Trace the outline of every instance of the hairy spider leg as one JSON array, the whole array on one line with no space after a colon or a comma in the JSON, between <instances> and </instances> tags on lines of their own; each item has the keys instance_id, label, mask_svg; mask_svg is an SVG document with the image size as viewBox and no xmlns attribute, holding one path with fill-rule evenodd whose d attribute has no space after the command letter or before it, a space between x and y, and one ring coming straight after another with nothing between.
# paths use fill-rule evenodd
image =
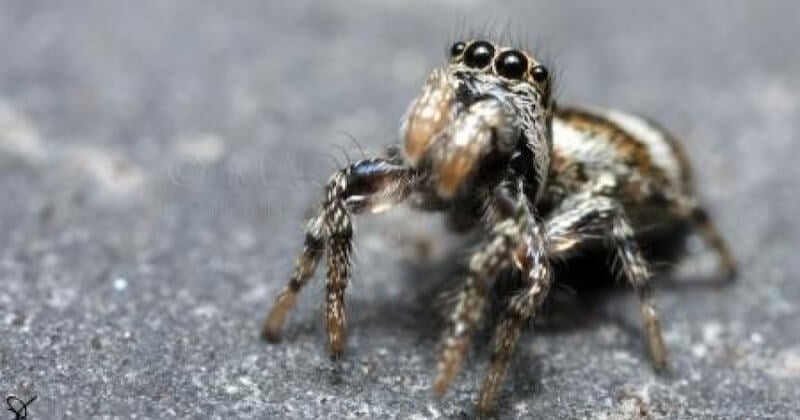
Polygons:
<instances>
[{"instance_id":1,"label":"hairy spider leg","mask_svg":"<svg viewBox=\"0 0 800 420\"><path fill-rule=\"evenodd\" d=\"M524 326L539 311L545 300L552 284L552 271L547 257L543 239L539 226L531 225L525 231L524 239L517 247L513 257L517 267L524 273L525 286L510 299L495 329L488 371L484 379L479 396L478 409L480 413L488 413L493 409L498 391L506 372L517 341Z\"/></svg>"},{"instance_id":2,"label":"hairy spider leg","mask_svg":"<svg viewBox=\"0 0 800 420\"><path fill-rule=\"evenodd\" d=\"M508 203L509 199L502 188L498 188L490 204L493 214L507 214L503 219L493 219L490 223L494 225L483 243L472 255L469 261L469 268L465 283L456 298L456 304L448 320L448 324L442 339L436 378L434 382L434 392L440 396L444 394L458 372L469 345L471 336L482 318L490 285L500 271L509 266L516 249L522 240L525 231L532 222L532 218L527 202L520 193L514 204Z\"/></svg>"},{"instance_id":3,"label":"hairy spider leg","mask_svg":"<svg viewBox=\"0 0 800 420\"><path fill-rule=\"evenodd\" d=\"M262 336L269 341L278 341L287 314L295 304L297 294L312 276L324 249L327 263L326 302L326 322L331 356L335 358L341 356L345 341L346 321L344 296L350 275L352 244L352 228L351 215L366 212L379 212L399 203L408 197L414 177L413 170L403 165L396 159L373 158L359 161L334 173L326 184L319 214L311 219L307 225L305 245L297 259L294 271L288 283L278 295L262 327Z\"/></svg>"},{"instance_id":4,"label":"hairy spider leg","mask_svg":"<svg viewBox=\"0 0 800 420\"><path fill-rule=\"evenodd\" d=\"M715 252L720 263L720 273L719 280L724 282L734 280L737 273L737 267L735 259L726 242L721 235L704 208L691 200L686 200L689 202L680 206L680 213L686 217L701 236Z\"/></svg>"},{"instance_id":5,"label":"hairy spider leg","mask_svg":"<svg viewBox=\"0 0 800 420\"><path fill-rule=\"evenodd\" d=\"M549 256L555 259L559 253L565 253L574 247L579 246L588 239L595 239L599 234L610 240L622 265L624 275L629 285L636 291L640 304L640 310L654 367L659 370L666 368L666 352L650 285L651 272L636 242L633 230L625 214L622 206L618 201L608 197L599 196L594 192L587 192L564 202L545 223L546 235L548 242L559 245L552 247L560 251Z\"/></svg>"}]
</instances>

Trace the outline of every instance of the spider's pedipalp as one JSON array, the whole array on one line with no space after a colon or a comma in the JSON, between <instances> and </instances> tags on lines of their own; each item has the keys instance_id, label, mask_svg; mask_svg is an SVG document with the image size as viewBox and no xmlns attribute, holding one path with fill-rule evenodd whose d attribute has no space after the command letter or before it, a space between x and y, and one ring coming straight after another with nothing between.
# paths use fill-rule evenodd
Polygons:
<instances>
[{"instance_id":1,"label":"spider's pedipalp","mask_svg":"<svg viewBox=\"0 0 800 420\"><path fill-rule=\"evenodd\" d=\"M475 103L458 115L447 129L441 133L439 141L433 145L429 157L432 167L432 178L436 186L436 191L441 198L452 198L486 156L493 152L510 156L520 135L515 122L515 115L508 105L497 99L491 98Z\"/></svg>"},{"instance_id":2,"label":"spider's pedipalp","mask_svg":"<svg viewBox=\"0 0 800 420\"><path fill-rule=\"evenodd\" d=\"M406 158L411 165L415 165L424 157L439 135L450 123L456 108L456 81L444 71L434 70L428 78L420 93L411 104L403 119L400 130L400 137L404 144L404 151Z\"/></svg>"}]
</instances>

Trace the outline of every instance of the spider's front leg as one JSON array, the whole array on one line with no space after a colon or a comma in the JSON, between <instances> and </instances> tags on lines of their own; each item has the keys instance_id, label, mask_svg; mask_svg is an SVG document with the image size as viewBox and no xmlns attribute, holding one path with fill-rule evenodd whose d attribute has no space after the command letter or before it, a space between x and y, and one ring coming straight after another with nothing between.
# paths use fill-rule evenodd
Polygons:
<instances>
[{"instance_id":1,"label":"spider's front leg","mask_svg":"<svg viewBox=\"0 0 800 420\"><path fill-rule=\"evenodd\" d=\"M501 270L513 264L514 268L521 271L527 285L511 299L496 329L489 370L482 387L478 404L479 411L483 413L490 411L522 328L541 306L545 300L550 288L552 274L546 253L544 239L531 211L529 203L521 193L514 199L509 198L509 194L502 191L488 204L491 216L489 223L494 224L489 237L482 247L475 252L470 260L468 277L461 292L444 337L434 389L437 394L442 395L455 376L468 347L470 337L480 320L486 303L489 284Z\"/></svg>"},{"instance_id":2,"label":"spider's front leg","mask_svg":"<svg viewBox=\"0 0 800 420\"><path fill-rule=\"evenodd\" d=\"M651 273L647 263L635 239L634 232L621 204L616 200L590 192L584 195L577 196L563 204L546 223L546 236L548 243L548 252L551 258L562 256L589 240L595 239L600 235L610 240L623 267L623 273L628 283L636 292L639 299L641 313L650 353L654 367L658 370L666 369L666 351L650 285Z\"/></svg>"},{"instance_id":3,"label":"spider's front leg","mask_svg":"<svg viewBox=\"0 0 800 420\"><path fill-rule=\"evenodd\" d=\"M523 278L526 282L525 286L510 299L495 330L492 346L489 370L482 385L478 404L479 411L483 413L491 411L494 405L496 397L522 329L531 318L540 310L548 295L552 282L552 272L546 252L544 239L539 226L533 225L528 229L525 241L516 248L513 260L518 268L523 272Z\"/></svg>"},{"instance_id":4,"label":"spider's front leg","mask_svg":"<svg viewBox=\"0 0 800 420\"><path fill-rule=\"evenodd\" d=\"M510 256L514 244L520 235L518 225L512 220L505 220L494 227L488 240L477 250L473 254L469 262L469 271L463 288L458 295L456 305L448 321L448 325L441 343L440 355L437 367L437 374L434 384L434 392L439 396L443 395L458 372L462 361L468 349L471 336L482 318L489 288L489 282L494 279L500 270L508 266Z\"/></svg>"},{"instance_id":5,"label":"spider's front leg","mask_svg":"<svg viewBox=\"0 0 800 420\"><path fill-rule=\"evenodd\" d=\"M344 349L345 331L345 316L344 295L350 275L352 240L352 230L351 215L364 212L378 212L402 201L410 194L415 177L412 170L395 158L387 159L364 159L334 173L326 184L319 213L308 221L304 246L296 261L294 271L288 283L279 294L262 327L262 336L269 341L278 341L286 316L295 304L297 294L313 275L322 253L326 252L327 268L326 299L326 321L331 357L339 357Z\"/></svg>"},{"instance_id":6,"label":"spider's front leg","mask_svg":"<svg viewBox=\"0 0 800 420\"><path fill-rule=\"evenodd\" d=\"M474 252L469 262L469 270L466 281L459 294L442 341L434 388L436 395L442 395L454 378L468 349L471 336L482 318L491 282L501 270L510 266L512 262L520 269L533 270L533 265L529 260L530 249L540 242L535 229L533 216L528 202L522 194L511 194L500 187L489 200L486 213L492 215L488 221L493 226L487 239L479 249Z\"/></svg>"}]
</instances>

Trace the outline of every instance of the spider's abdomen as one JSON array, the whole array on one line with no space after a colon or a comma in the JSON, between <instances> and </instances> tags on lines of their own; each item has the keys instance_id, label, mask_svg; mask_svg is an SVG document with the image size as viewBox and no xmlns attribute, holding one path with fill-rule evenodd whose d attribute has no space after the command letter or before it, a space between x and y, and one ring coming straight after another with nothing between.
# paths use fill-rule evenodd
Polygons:
<instances>
[{"instance_id":1,"label":"spider's abdomen","mask_svg":"<svg viewBox=\"0 0 800 420\"><path fill-rule=\"evenodd\" d=\"M663 204L675 196L687 193L690 189L690 177L688 163L681 149L671 136L658 126L640 117L612 110L573 108L558 109L553 120L553 159L550 178L553 188L553 194L564 196L580 192L583 188L607 186L607 193L618 198L634 211L640 206Z\"/></svg>"}]
</instances>

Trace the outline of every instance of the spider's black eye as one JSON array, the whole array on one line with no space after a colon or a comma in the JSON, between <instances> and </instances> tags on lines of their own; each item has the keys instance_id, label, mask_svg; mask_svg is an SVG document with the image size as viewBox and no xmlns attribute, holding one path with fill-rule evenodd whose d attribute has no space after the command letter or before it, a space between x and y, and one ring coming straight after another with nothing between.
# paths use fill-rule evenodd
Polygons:
<instances>
[{"instance_id":1,"label":"spider's black eye","mask_svg":"<svg viewBox=\"0 0 800 420\"><path fill-rule=\"evenodd\" d=\"M467 45L463 42L456 42L451 46L450 50L450 54L451 58L455 58L461 55L464 51Z\"/></svg>"},{"instance_id":2,"label":"spider's black eye","mask_svg":"<svg viewBox=\"0 0 800 420\"><path fill-rule=\"evenodd\" d=\"M511 79L521 79L525 73L528 67L528 61L524 54L515 50L511 50L500 53L495 60L495 68L497 73L501 76Z\"/></svg>"},{"instance_id":3,"label":"spider's black eye","mask_svg":"<svg viewBox=\"0 0 800 420\"><path fill-rule=\"evenodd\" d=\"M537 65L531 69L531 75L534 81L541 83L545 82L549 76L548 70L544 66L540 65Z\"/></svg>"},{"instance_id":4,"label":"spider's black eye","mask_svg":"<svg viewBox=\"0 0 800 420\"><path fill-rule=\"evenodd\" d=\"M464 53L464 61L466 65L472 68L483 68L490 64L491 61L494 56L495 50L494 46L490 43L486 41L476 41L469 46Z\"/></svg>"}]
</instances>

